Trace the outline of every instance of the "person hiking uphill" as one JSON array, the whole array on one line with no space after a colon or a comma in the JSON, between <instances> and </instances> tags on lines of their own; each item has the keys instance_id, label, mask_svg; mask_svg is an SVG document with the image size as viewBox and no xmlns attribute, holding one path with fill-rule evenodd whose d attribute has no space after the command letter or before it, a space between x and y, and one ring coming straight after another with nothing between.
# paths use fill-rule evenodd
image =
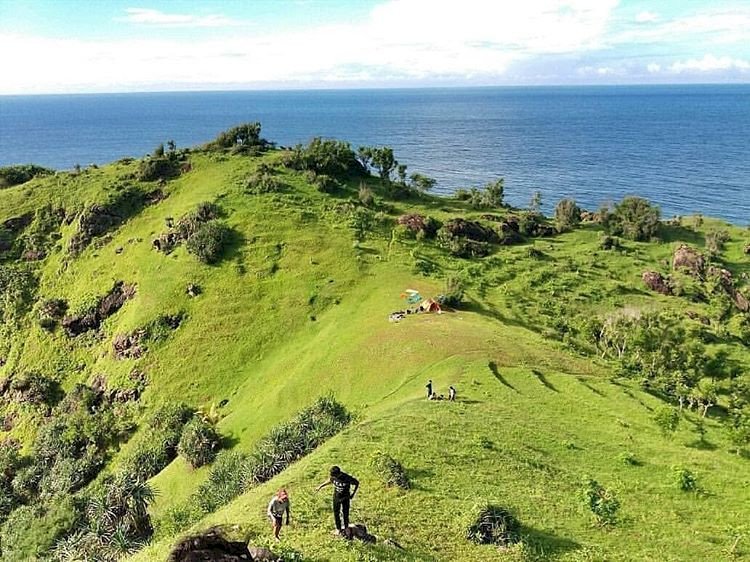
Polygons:
<instances>
[{"instance_id":1,"label":"person hiking uphill","mask_svg":"<svg viewBox=\"0 0 750 562\"><path fill-rule=\"evenodd\" d=\"M330 470L330 475L329 479L318 486L316 491L320 490L324 487L332 484L334 488L333 495L333 508L336 530L344 536L348 537L349 522L350 502L354 497L359 487L359 481L355 478L345 473L337 466L333 466ZM351 486L355 487L351 492ZM343 527L342 524L342 515L343 517Z\"/></svg>"},{"instance_id":2,"label":"person hiking uphill","mask_svg":"<svg viewBox=\"0 0 750 562\"><path fill-rule=\"evenodd\" d=\"M273 527L274 536L277 541L281 540L279 535L281 529L283 516L286 514L286 524L289 525L290 521L290 504L288 494L285 489L280 489L272 498L269 503L267 513Z\"/></svg>"}]
</instances>

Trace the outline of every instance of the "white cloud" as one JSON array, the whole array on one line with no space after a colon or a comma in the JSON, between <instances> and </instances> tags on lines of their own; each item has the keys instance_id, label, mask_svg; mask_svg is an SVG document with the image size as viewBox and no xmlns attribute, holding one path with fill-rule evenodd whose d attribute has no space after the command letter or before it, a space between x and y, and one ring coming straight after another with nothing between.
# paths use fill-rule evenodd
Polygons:
<instances>
[{"instance_id":1,"label":"white cloud","mask_svg":"<svg viewBox=\"0 0 750 562\"><path fill-rule=\"evenodd\" d=\"M610 41L614 44L628 44L648 42L655 42L664 44L676 41L700 41L704 43L730 44L735 43L742 44L750 41L750 7L738 7L733 9L705 10L700 12L670 20L649 22L653 25L644 25L619 33ZM636 17L636 21L640 15L647 12L643 12Z\"/></svg>"},{"instance_id":2,"label":"white cloud","mask_svg":"<svg viewBox=\"0 0 750 562\"><path fill-rule=\"evenodd\" d=\"M662 67L660 64L656 63L651 63L647 65L647 71L650 73L658 73L661 71Z\"/></svg>"},{"instance_id":3,"label":"white cloud","mask_svg":"<svg viewBox=\"0 0 750 562\"><path fill-rule=\"evenodd\" d=\"M750 62L745 60L734 58L728 56L718 57L707 53L702 59L690 59L673 63L669 68L670 72L676 73L691 72L709 72L733 70L745 71L750 70Z\"/></svg>"},{"instance_id":4,"label":"white cloud","mask_svg":"<svg viewBox=\"0 0 750 562\"><path fill-rule=\"evenodd\" d=\"M175 27L222 27L241 24L242 23L219 14L200 15L178 14L172 14L153 9L139 8L127 8L125 17L118 19L121 21L130 23L156 26Z\"/></svg>"},{"instance_id":5,"label":"white cloud","mask_svg":"<svg viewBox=\"0 0 750 562\"><path fill-rule=\"evenodd\" d=\"M225 31L215 38L84 41L76 39L56 39L19 35L0 36L0 52L13 52L17 56L0 58L0 75L5 76L0 91L11 93L62 91L103 91L141 89L166 89L182 84L227 87L267 83L301 83L333 84L346 81L489 78L501 76L516 62L546 54L579 53L601 47L616 0L527 0L522 3L493 3L482 0L464 0L460 3L425 0L390 0L375 7L364 21L299 29L292 32ZM216 26L234 23L223 16L202 16L171 14L145 8L129 9L129 22L162 26Z\"/></svg>"},{"instance_id":6,"label":"white cloud","mask_svg":"<svg viewBox=\"0 0 750 562\"><path fill-rule=\"evenodd\" d=\"M648 11L643 11L638 13L635 17L635 22L640 23L653 23L659 20L658 14Z\"/></svg>"}]
</instances>

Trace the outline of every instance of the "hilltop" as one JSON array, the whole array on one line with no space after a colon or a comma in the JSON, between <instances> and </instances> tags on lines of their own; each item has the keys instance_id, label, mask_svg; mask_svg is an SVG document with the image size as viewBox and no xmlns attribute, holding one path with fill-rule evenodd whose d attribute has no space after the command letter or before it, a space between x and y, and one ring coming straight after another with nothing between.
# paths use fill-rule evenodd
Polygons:
<instances>
[{"instance_id":1,"label":"hilltop","mask_svg":"<svg viewBox=\"0 0 750 562\"><path fill-rule=\"evenodd\" d=\"M750 441L750 319L748 296L750 231L702 216L661 220L655 205L629 197L613 207L584 212L569 199L557 205L554 218L541 215L539 199L520 210L505 205L502 179L446 197L431 196L431 178L407 172L387 147L353 151L345 142L316 140L303 147L279 148L261 138L257 123L228 130L206 146L183 150L169 143L146 157L61 173L29 166L0 175L0 281L3 328L0 338L0 548L3 560L40 559L165 560L178 539L220 523L232 538L270 546L265 507L274 491L285 486L291 495L293 526L283 528L279 550L290 560L715 560L750 556L748 449ZM331 537L330 492L313 492L335 463L362 481L351 517L378 537L376 545ZM466 533L484 503L507 509L520 524L504 548L470 541ZM388 317L430 299L442 303L441 311ZM458 401L426 400L425 385L430 378L440 395L457 388Z\"/></svg>"}]
</instances>

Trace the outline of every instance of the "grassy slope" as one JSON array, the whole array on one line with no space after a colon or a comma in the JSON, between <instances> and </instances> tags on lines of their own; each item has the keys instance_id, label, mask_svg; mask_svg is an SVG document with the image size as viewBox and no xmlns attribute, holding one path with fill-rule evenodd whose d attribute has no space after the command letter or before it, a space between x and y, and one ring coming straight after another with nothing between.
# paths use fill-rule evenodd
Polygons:
<instances>
[{"instance_id":1,"label":"grassy slope","mask_svg":"<svg viewBox=\"0 0 750 562\"><path fill-rule=\"evenodd\" d=\"M243 451L274 424L288 418L316 396L331 391L359 415L357 424L268 484L244 495L208 520L240 524L253 532L265 532L262 509L272 489L282 483L291 489L297 523L287 535L292 545L314 559L359 559L363 550L328 539L327 495L313 496L310 491L334 461L366 482L354 513L378 535L394 537L420 559L497 559L495 550L469 547L461 537L462 514L479 498L493 499L514 509L544 551L570 559L714 559L730 541L726 527L748 510L747 461L729 454L721 431L710 422L708 439L717 449L684 446L696 440L687 422L673 443L658 436L650 419L657 400L638 391L606 382L607 366L576 357L530 328L547 299L556 299L596 313L620 306L683 306L675 299L658 298L641 290L640 273L648 267L663 270L677 237L700 243L693 231L669 231L675 239L663 244L630 244L627 254L597 253L598 234L592 226L535 245L546 254L542 260L529 260L525 246L500 249L496 255L470 266L476 282L468 311L410 318L399 324L387 323L387 313L402 306L398 293L410 286L431 295L441 289L440 275L467 265L432 247L411 242L391 244L388 236L377 236L356 249L344 220L330 209L333 198L317 193L295 176L285 176L294 189L283 195L247 196L239 184L256 161L236 158L193 157L193 171L168 185L169 198L137 215L116 232L112 241L67 263L58 251L45 261L40 295L66 297L74 309L107 290L116 279L138 283L138 296L104 324L104 338L81 345L33 327L5 369L37 368L58 373L66 386L105 372L111 383L127 385L127 375L135 365L147 373L151 384L143 400L146 410L162 400L181 399L204 406L228 399L219 428ZM168 257L154 252L149 241L165 229L164 217L179 217L204 200L218 200L239 236L222 265L201 266L181 248ZM51 178L2 192L0 219L31 209L51 198L61 205L97 200L127 165L92 171L80 178ZM189 318L170 339L137 361L114 361L110 354L111 336L139 327L160 314L184 310ZM576 496L579 480L586 473L619 490L624 520L615 530L593 529ZM179 458L152 482L160 493L153 515L184 499L199 483L206 470L191 472ZM404 494L382 489L367 464L370 455L378 448L394 454L411 470L417 489ZM698 498L679 492L669 484L672 464L693 467L709 494ZM464 400L456 405L420 401L427 377L443 389L455 382ZM416 204L397 203L394 214L414 207L444 218L467 210L458 202L428 200ZM724 256L737 274L749 269L741 254L743 236L737 228ZM434 278L412 273L414 256L434 260L443 270ZM147 561L164 557L170 541L166 539L135 558ZM33 431L34 418L26 416L12 434L27 439ZM631 450L644 466L628 467L617 457ZM197 299L188 299L184 288L193 281L205 289ZM486 367L491 359L499 364L501 381ZM373 550L369 553L387 560L394 554ZM731 351L743 361L748 359L735 345ZM493 442L491 450L481 446L480 437Z\"/></svg>"}]
</instances>

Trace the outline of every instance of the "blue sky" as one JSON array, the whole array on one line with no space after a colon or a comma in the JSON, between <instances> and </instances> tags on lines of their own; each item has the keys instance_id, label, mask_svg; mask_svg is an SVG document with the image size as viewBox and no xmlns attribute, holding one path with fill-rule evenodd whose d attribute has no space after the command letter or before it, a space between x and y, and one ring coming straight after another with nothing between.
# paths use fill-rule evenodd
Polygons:
<instances>
[{"instance_id":1,"label":"blue sky","mask_svg":"<svg viewBox=\"0 0 750 562\"><path fill-rule=\"evenodd\" d=\"M228 1L144 0L0 0L0 94L274 88L323 88L473 85L679 83L750 82L750 1L671 0L657 1L627 0L238 0Z\"/></svg>"}]
</instances>

